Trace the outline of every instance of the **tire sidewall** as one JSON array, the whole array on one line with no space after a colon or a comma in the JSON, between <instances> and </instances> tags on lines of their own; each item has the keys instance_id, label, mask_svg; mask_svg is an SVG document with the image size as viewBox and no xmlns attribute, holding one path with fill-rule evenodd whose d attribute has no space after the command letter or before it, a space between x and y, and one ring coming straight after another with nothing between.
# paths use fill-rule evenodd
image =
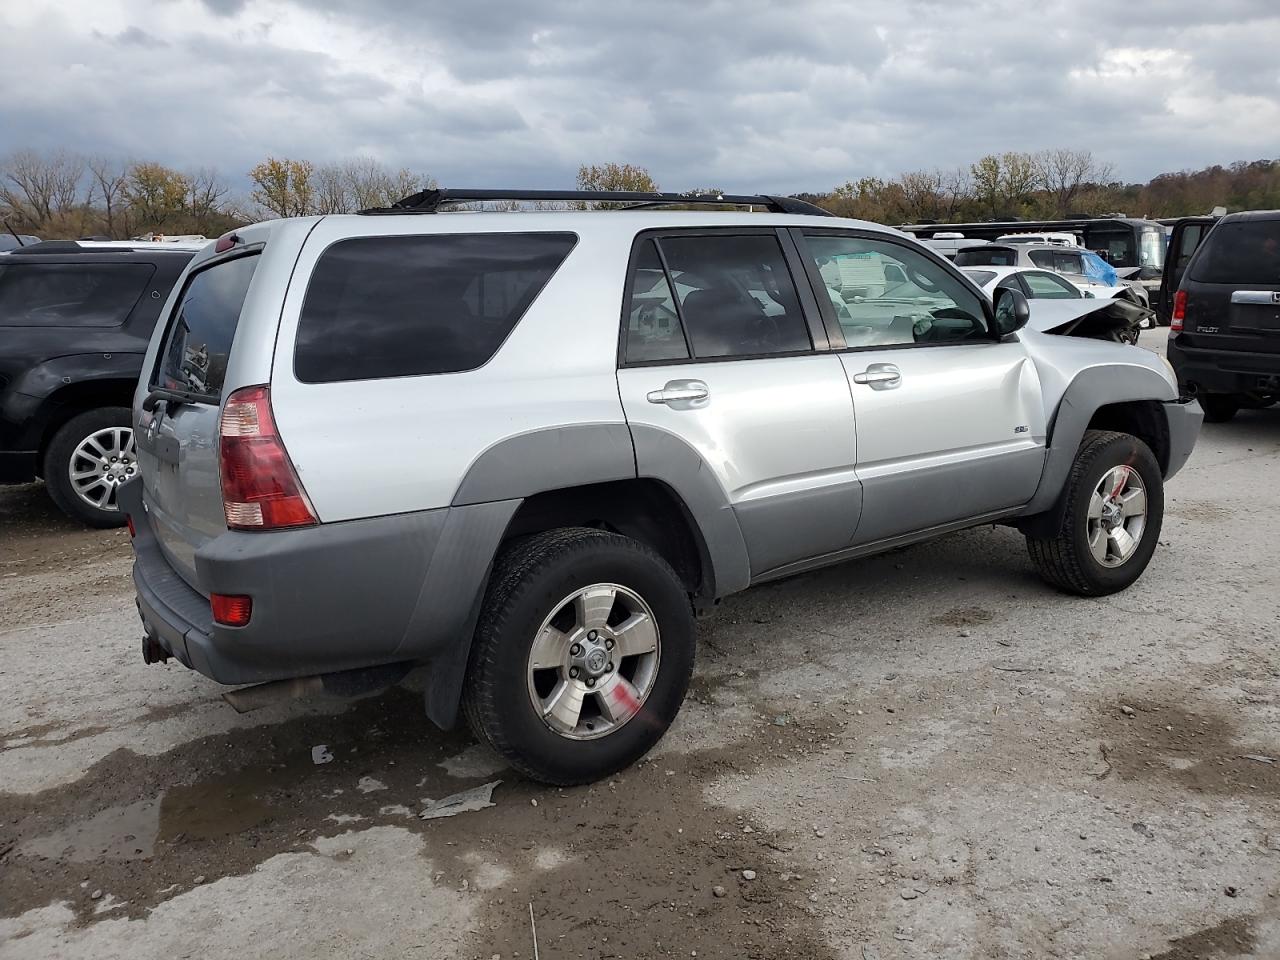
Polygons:
<instances>
[{"instance_id":1,"label":"tire sidewall","mask_svg":"<svg viewBox=\"0 0 1280 960\"><path fill-rule=\"evenodd\" d=\"M98 408L76 415L60 427L46 449L43 465L43 476L48 492L55 503L64 513L81 522L97 528L109 528L123 526L127 520L120 510L109 511L94 508L80 498L72 486L68 471L73 454L85 438L103 429L115 426L132 428L131 411L128 407L113 406Z\"/></svg>"},{"instance_id":2,"label":"tire sidewall","mask_svg":"<svg viewBox=\"0 0 1280 960\"><path fill-rule=\"evenodd\" d=\"M1093 458L1089 466L1078 475L1074 501L1075 508L1069 520L1076 553L1087 577L1099 593L1111 593L1128 587L1141 576L1154 554L1161 531L1164 505L1163 478L1154 456L1145 444L1131 436L1119 436L1108 442ZM1088 534L1088 507L1092 493L1106 473L1120 465L1127 465L1138 473L1147 497L1146 525L1134 554L1119 567L1107 567L1097 561L1089 547Z\"/></svg>"},{"instance_id":3,"label":"tire sidewall","mask_svg":"<svg viewBox=\"0 0 1280 960\"><path fill-rule=\"evenodd\" d=\"M500 702L508 705L498 719L500 736L510 749L556 781L573 782L599 778L626 766L647 752L662 736L678 712L686 694L695 654L694 626L687 596L669 567L637 545L631 548L611 537L600 542L554 556L508 599L500 633L484 639L497 644L502 655L489 675ZM597 739L580 741L567 739L549 728L534 708L527 691L527 660L537 630L556 605L579 589L597 583L614 583L634 591L648 604L656 620L660 641L660 661L653 688L638 713L617 731Z\"/></svg>"}]
</instances>

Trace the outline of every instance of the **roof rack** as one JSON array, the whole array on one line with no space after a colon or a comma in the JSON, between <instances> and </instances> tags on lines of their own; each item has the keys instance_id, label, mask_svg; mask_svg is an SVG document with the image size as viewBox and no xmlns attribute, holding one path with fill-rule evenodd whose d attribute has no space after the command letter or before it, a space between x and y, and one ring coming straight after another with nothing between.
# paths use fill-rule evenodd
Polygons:
<instances>
[{"instance_id":1,"label":"roof rack","mask_svg":"<svg viewBox=\"0 0 1280 960\"><path fill-rule=\"evenodd\" d=\"M388 207L377 207L358 211L363 215L390 215L414 213L429 214L440 212L442 207L460 203L510 200L536 202L557 201L626 203L625 209L639 209L664 206L706 204L710 205L763 206L771 212L806 215L833 216L830 212L809 202L792 197L765 195L691 194L652 192L562 190L524 190L436 188L421 191L405 197Z\"/></svg>"},{"instance_id":2,"label":"roof rack","mask_svg":"<svg viewBox=\"0 0 1280 960\"><path fill-rule=\"evenodd\" d=\"M59 255L74 254L130 253L142 253L154 251L165 252L190 252L199 248L199 244L189 243L168 243L112 241L41 240L8 251L9 255L55 254Z\"/></svg>"}]
</instances>

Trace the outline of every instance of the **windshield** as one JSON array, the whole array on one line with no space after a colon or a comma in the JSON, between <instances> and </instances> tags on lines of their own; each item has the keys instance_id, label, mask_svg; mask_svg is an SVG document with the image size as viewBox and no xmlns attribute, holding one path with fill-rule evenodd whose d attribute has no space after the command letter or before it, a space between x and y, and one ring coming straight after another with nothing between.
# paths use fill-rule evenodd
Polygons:
<instances>
[{"instance_id":1,"label":"windshield","mask_svg":"<svg viewBox=\"0 0 1280 960\"><path fill-rule=\"evenodd\" d=\"M974 283L980 287L984 287L996 277L996 273L992 271L976 270L964 270L963 272L972 279Z\"/></svg>"}]
</instances>

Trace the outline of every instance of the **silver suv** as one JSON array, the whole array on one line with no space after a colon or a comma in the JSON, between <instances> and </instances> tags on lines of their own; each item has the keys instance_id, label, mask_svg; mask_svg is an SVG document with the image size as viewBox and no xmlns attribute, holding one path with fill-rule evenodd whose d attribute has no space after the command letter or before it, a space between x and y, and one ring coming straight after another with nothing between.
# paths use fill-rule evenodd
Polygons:
<instances>
[{"instance_id":1,"label":"silver suv","mask_svg":"<svg viewBox=\"0 0 1280 960\"><path fill-rule=\"evenodd\" d=\"M269 684L234 695L242 707L277 688L318 687L345 694L393 681L411 665L427 665L426 714L447 728L460 713L525 775L560 785L593 780L637 760L661 737L681 706L694 662L694 614L749 586L988 522L1015 525L1026 534L1033 563L1056 588L1090 597L1124 589L1142 573L1158 544L1165 482L1189 457L1202 419L1159 357L1142 349L1025 331L1028 303L1013 290L994 306L958 269L907 236L874 224L833 218L790 198L608 194L503 193L514 200L608 200L629 210L447 214L452 204L496 195L432 190L367 214L287 219L240 228L196 256L177 286L150 346L133 408L143 475L119 492L135 538L135 578L148 662L172 657L223 684ZM703 199L752 210L695 209Z\"/></svg>"}]
</instances>

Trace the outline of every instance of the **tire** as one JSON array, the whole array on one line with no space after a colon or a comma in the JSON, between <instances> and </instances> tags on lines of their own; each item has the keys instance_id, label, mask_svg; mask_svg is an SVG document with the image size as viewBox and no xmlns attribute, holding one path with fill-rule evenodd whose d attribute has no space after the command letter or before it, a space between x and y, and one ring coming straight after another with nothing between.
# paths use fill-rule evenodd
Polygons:
<instances>
[{"instance_id":1,"label":"tire","mask_svg":"<svg viewBox=\"0 0 1280 960\"><path fill-rule=\"evenodd\" d=\"M1048 538L1027 537L1029 555L1043 579L1061 590L1083 596L1102 596L1123 590L1137 580L1147 566L1156 548L1163 519L1163 478L1157 460L1144 442L1128 434L1105 431L1087 431L1078 451L1066 484L1066 507L1058 534ZM1121 474L1113 472L1125 466L1137 477L1127 476L1119 495L1127 503L1136 502L1130 495L1136 489L1143 491L1145 507L1141 527L1134 522L1138 515L1120 517L1120 526L1136 543L1126 557L1119 554L1125 542L1107 535L1107 525L1117 514L1105 496L1091 509L1095 492L1106 477L1109 489ZM1099 536L1105 557L1098 557ZM1091 511L1100 514L1097 519L1091 518Z\"/></svg>"},{"instance_id":2,"label":"tire","mask_svg":"<svg viewBox=\"0 0 1280 960\"><path fill-rule=\"evenodd\" d=\"M667 562L648 546L626 537L590 529L566 527L512 542L496 560L475 634L463 694L463 711L475 735L508 759L519 772L543 783L564 786L590 782L610 775L639 759L658 741L672 723L685 697L695 657L694 618L687 591ZM611 633L625 622L643 625L646 611L655 627L653 653L618 656L620 649L644 647L648 633ZM558 690L580 692L581 712L545 710ZM571 599L586 590L595 591L585 603L595 616L584 616ZM610 643L608 673L594 677L589 671L603 668L597 657ZM599 624L611 589L618 589L605 627ZM573 731L554 728L576 719ZM594 641L589 626L601 627ZM557 666L534 668L540 660ZM557 633L542 628L548 620ZM543 646L534 640L553 637ZM568 670L579 670L571 681Z\"/></svg>"},{"instance_id":3,"label":"tire","mask_svg":"<svg viewBox=\"0 0 1280 960\"><path fill-rule=\"evenodd\" d=\"M1196 397L1204 412L1204 418L1206 422L1215 423L1222 423L1232 420L1240 409L1240 400L1232 394L1219 394L1197 393Z\"/></svg>"},{"instance_id":4,"label":"tire","mask_svg":"<svg viewBox=\"0 0 1280 960\"><path fill-rule=\"evenodd\" d=\"M112 406L95 409L73 417L56 432L46 449L43 464L43 475L50 497L64 513L89 526L101 528L121 527L127 521L116 505L116 486L138 473L132 445L131 414L129 408ZM83 497L69 475L73 469L89 470L98 461L106 461L100 483ZM106 456L99 456L94 450L92 459L85 458L90 438L98 438ZM102 498L102 504L95 506L89 499ZM114 462L109 457L114 451L119 454ZM118 440L118 451L113 445Z\"/></svg>"}]
</instances>

